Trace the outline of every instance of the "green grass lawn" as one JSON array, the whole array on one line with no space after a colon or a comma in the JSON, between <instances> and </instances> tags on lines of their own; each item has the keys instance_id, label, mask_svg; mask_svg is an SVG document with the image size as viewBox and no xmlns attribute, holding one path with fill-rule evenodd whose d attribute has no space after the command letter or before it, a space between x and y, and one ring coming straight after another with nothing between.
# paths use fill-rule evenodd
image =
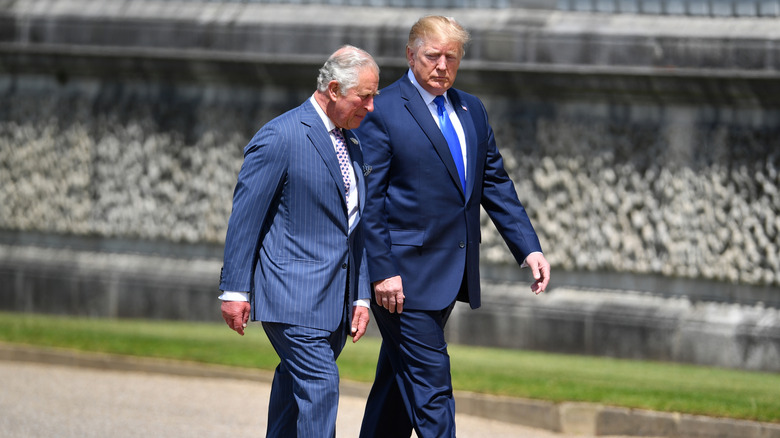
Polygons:
<instances>
[{"instance_id":1,"label":"green grass lawn","mask_svg":"<svg viewBox=\"0 0 780 438\"><path fill-rule=\"evenodd\" d=\"M780 374L751 372L687 365L555 354L451 345L453 383L456 390L556 401L596 402L609 405L772 422L780 422ZM277 365L278 359L259 325L251 325L245 337L240 337L223 324L140 320L90 319L0 312L0 342L16 343L127 355L165 358L271 370ZM356 344L348 343L339 359L342 378L359 381L371 382L380 341L375 338L365 338Z\"/></svg>"}]
</instances>

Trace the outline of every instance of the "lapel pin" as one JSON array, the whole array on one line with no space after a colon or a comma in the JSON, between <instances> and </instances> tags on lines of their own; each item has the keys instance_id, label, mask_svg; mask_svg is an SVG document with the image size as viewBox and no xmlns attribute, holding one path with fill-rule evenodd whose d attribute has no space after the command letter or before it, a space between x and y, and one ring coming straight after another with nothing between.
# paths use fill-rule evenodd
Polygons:
<instances>
[{"instance_id":1,"label":"lapel pin","mask_svg":"<svg viewBox=\"0 0 780 438\"><path fill-rule=\"evenodd\" d=\"M352 137L350 137L350 139L355 145L359 144L358 140L356 138Z\"/></svg>"},{"instance_id":2,"label":"lapel pin","mask_svg":"<svg viewBox=\"0 0 780 438\"><path fill-rule=\"evenodd\" d=\"M368 176L371 172L372 170L372 166L367 164L364 164L363 167L363 172L364 176Z\"/></svg>"}]
</instances>

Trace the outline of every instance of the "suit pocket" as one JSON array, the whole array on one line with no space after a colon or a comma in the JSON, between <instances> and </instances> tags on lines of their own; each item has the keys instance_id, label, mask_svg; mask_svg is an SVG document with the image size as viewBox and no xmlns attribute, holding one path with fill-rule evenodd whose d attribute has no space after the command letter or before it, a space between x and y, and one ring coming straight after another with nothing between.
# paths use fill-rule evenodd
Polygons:
<instances>
[{"instance_id":1,"label":"suit pocket","mask_svg":"<svg viewBox=\"0 0 780 438\"><path fill-rule=\"evenodd\" d=\"M390 239L392 244L395 245L418 246L422 246L424 242L424 237L425 233L424 230L390 230Z\"/></svg>"}]
</instances>

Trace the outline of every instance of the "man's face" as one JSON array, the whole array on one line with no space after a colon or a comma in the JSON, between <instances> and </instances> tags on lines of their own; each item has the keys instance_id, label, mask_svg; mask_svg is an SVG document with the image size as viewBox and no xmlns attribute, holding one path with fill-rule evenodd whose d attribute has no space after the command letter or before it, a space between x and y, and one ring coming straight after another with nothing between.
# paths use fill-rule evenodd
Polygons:
<instances>
[{"instance_id":1,"label":"man's face","mask_svg":"<svg viewBox=\"0 0 780 438\"><path fill-rule=\"evenodd\" d=\"M342 95L338 89L338 85L333 81L330 87L330 97L334 103L333 108L333 114L329 115L337 127L345 129L354 129L358 127L367 113L373 111L374 107L373 102L374 96L378 94L378 89L379 79L377 74L372 68L364 68L360 73L358 77L358 84L347 91L346 95Z\"/></svg>"},{"instance_id":2,"label":"man's face","mask_svg":"<svg viewBox=\"0 0 780 438\"><path fill-rule=\"evenodd\" d=\"M459 43L434 38L426 41L417 49L407 48L407 60L414 75L420 85L427 91L435 95L442 95L453 85L461 59L462 48Z\"/></svg>"}]
</instances>

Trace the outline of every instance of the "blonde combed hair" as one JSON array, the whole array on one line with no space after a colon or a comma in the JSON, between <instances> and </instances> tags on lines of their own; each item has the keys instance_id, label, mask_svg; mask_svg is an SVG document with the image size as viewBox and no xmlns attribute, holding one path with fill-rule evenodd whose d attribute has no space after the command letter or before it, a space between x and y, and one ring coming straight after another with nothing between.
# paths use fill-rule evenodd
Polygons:
<instances>
[{"instance_id":1,"label":"blonde combed hair","mask_svg":"<svg viewBox=\"0 0 780 438\"><path fill-rule=\"evenodd\" d=\"M470 41L470 35L454 18L435 15L431 15L420 18L411 28L407 44L407 48L415 51L426 41L437 38L441 38L447 41L459 43L460 47L460 56L463 56L465 52L465 45Z\"/></svg>"}]
</instances>

